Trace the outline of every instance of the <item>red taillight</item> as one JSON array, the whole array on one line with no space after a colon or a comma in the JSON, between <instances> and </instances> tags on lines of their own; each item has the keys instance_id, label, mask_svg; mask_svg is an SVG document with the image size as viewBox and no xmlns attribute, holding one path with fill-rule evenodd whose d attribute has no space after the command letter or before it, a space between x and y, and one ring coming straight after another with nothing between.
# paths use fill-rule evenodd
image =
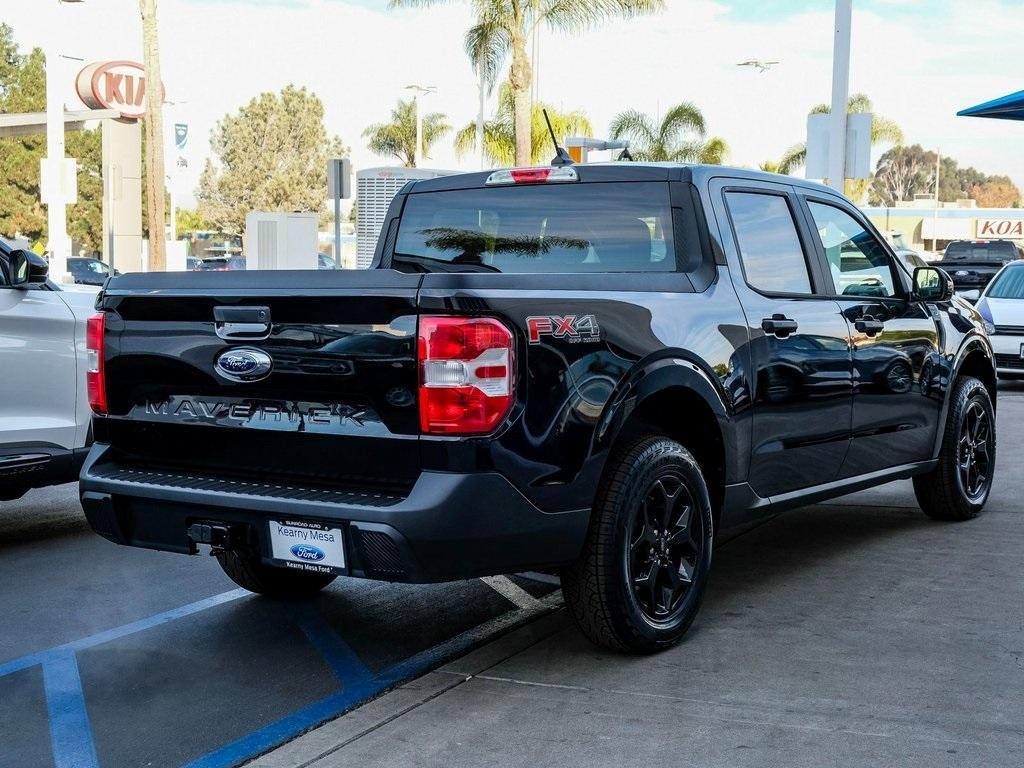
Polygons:
<instances>
[{"instance_id":1,"label":"red taillight","mask_svg":"<svg viewBox=\"0 0 1024 768\"><path fill-rule=\"evenodd\" d=\"M541 183L547 181L551 173L551 168L531 168L527 169L514 169L510 171L513 180L515 184L526 183Z\"/></svg>"},{"instance_id":2,"label":"red taillight","mask_svg":"<svg viewBox=\"0 0 1024 768\"><path fill-rule=\"evenodd\" d=\"M513 403L513 335L505 325L494 318L445 317L421 317L419 322L418 353L420 375L419 406L421 430L429 434L483 434L494 430L507 415Z\"/></svg>"},{"instance_id":3,"label":"red taillight","mask_svg":"<svg viewBox=\"0 0 1024 768\"><path fill-rule=\"evenodd\" d=\"M88 366L86 375L88 399L91 409L98 414L106 414L108 410L105 376L104 349L105 314L99 313L87 319L86 336L86 346L88 353Z\"/></svg>"}]
</instances>

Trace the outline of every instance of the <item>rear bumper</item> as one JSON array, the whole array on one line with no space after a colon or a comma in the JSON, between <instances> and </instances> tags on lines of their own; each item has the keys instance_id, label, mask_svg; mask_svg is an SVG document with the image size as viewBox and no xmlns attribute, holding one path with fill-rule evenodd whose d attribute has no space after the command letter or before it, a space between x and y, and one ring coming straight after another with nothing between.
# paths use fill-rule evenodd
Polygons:
<instances>
[{"instance_id":1,"label":"rear bumper","mask_svg":"<svg viewBox=\"0 0 1024 768\"><path fill-rule=\"evenodd\" d=\"M0 448L0 491L6 488L36 488L70 482L76 479L89 448L68 449L48 443L33 442L6 445Z\"/></svg>"},{"instance_id":2,"label":"rear bumper","mask_svg":"<svg viewBox=\"0 0 1024 768\"><path fill-rule=\"evenodd\" d=\"M589 521L589 509L553 514L538 509L499 473L422 473L407 496L250 483L177 473L151 471L117 466L107 444L95 444L81 471L80 494L87 519L97 533L118 544L185 553L196 551L186 532L193 522L211 521L244 528L249 545L268 558L267 520L288 517L336 524L344 529L349 575L393 581L432 582L556 566L575 560L581 549Z\"/></svg>"}]
</instances>

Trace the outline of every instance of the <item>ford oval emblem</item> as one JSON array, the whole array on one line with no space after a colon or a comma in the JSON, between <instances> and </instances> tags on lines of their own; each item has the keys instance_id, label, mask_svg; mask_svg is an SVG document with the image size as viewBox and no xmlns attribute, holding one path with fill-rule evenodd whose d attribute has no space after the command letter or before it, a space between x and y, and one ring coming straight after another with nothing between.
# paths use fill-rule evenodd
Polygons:
<instances>
[{"instance_id":1,"label":"ford oval emblem","mask_svg":"<svg viewBox=\"0 0 1024 768\"><path fill-rule=\"evenodd\" d=\"M314 546L306 544L296 544L291 547L290 551L292 555L301 560L315 562L323 560L326 556L322 550Z\"/></svg>"},{"instance_id":2,"label":"ford oval emblem","mask_svg":"<svg viewBox=\"0 0 1024 768\"><path fill-rule=\"evenodd\" d=\"M263 351L253 348L234 348L220 354L215 363L215 368L218 374L229 380L237 382L254 382L265 378L270 374L273 364L271 357Z\"/></svg>"}]
</instances>

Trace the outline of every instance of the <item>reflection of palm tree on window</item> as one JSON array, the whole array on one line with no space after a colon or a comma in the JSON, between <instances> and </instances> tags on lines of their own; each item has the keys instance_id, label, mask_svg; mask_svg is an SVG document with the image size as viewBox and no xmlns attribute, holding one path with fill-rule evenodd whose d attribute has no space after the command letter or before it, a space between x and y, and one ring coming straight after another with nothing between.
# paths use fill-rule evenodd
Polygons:
<instances>
[{"instance_id":1,"label":"reflection of palm tree on window","mask_svg":"<svg viewBox=\"0 0 1024 768\"><path fill-rule=\"evenodd\" d=\"M482 258L483 254L537 257L547 254L554 248L574 249L584 253L589 247L589 242L585 239L546 234L543 238L523 235L507 236L494 236L475 230L462 229L449 227L433 227L418 231L425 239L425 245L432 250L455 252L459 254L452 259L453 263L483 263Z\"/></svg>"}]
</instances>

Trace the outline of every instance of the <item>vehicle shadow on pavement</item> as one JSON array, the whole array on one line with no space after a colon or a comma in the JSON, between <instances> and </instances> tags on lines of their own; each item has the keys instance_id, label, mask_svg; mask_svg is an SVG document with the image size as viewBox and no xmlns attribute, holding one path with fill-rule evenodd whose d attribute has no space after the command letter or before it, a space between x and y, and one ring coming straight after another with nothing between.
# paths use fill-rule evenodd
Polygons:
<instances>
[{"instance_id":1,"label":"vehicle shadow on pavement","mask_svg":"<svg viewBox=\"0 0 1024 768\"><path fill-rule=\"evenodd\" d=\"M44 540L50 540L85 534L93 535L83 514L75 516L68 516L66 501L71 484L43 489L30 490L26 496L14 501L0 502L0 549L9 546Z\"/></svg>"},{"instance_id":2,"label":"vehicle shadow on pavement","mask_svg":"<svg viewBox=\"0 0 1024 768\"><path fill-rule=\"evenodd\" d=\"M890 541L902 534L909 534L946 525L929 520L918 510L877 508L869 506L832 506L821 504L803 508L783 514L739 536L724 542L716 548L711 580L716 594L722 596L723 590L736 591L753 582L763 587L787 581L792 575L810 570L826 573L830 562L870 547L879 541Z\"/></svg>"}]
</instances>

